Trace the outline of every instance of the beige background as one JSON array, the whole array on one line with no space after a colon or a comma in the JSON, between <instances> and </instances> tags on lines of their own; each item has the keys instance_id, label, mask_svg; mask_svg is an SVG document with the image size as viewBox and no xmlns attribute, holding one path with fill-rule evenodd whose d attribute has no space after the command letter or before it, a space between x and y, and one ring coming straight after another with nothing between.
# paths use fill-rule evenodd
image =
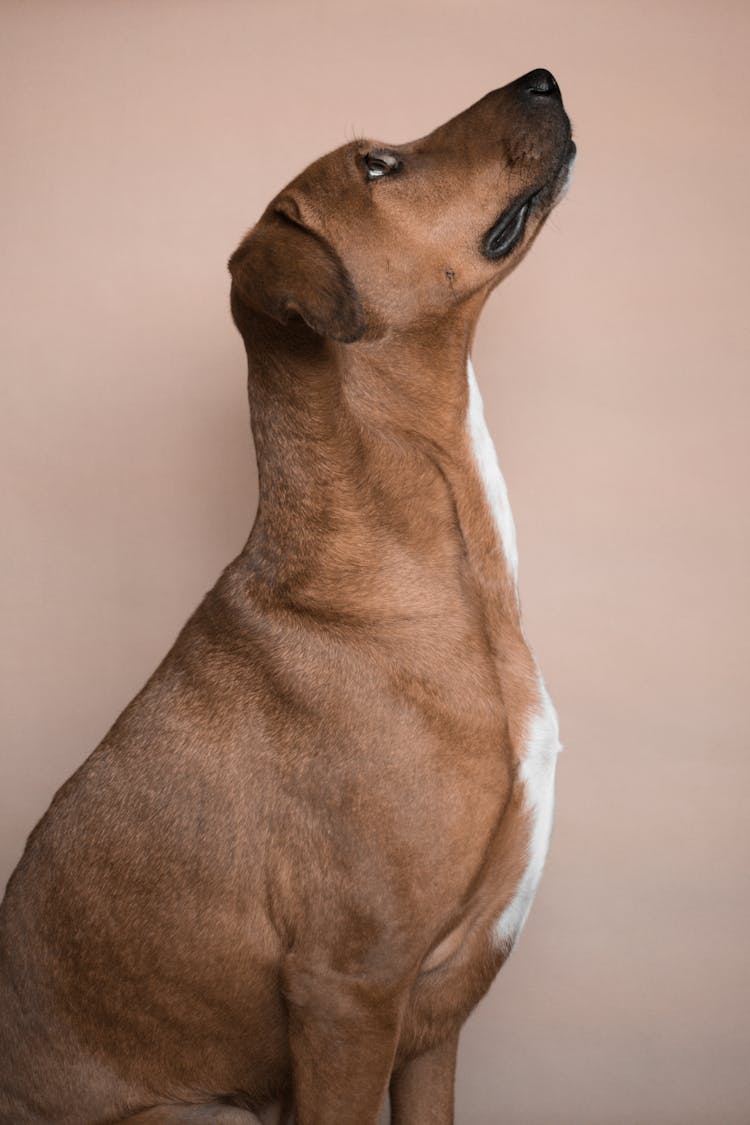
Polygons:
<instances>
[{"instance_id":1,"label":"beige background","mask_svg":"<svg viewBox=\"0 0 750 1125\"><path fill-rule=\"evenodd\" d=\"M565 742L552 853L536 906L517 951L463 1035L458 1094L458 1125L728 1125L750 1122L747 863L750 778L747 739L748 406L747 3L559 2L390 3L5 0L0 6L3 435L5 474L2 689L6 735L1 763L0 876L6 877L56 787L89 752L165 651L186 616L245 538L255 509L255 478L246 407L244 354L228 315L226 257L273 193L311 159L361 131L398 141L421 135L493 88L540 64L554 69L575 124L580 156L571 192L522 267L493 298L482 320L474 358L517 519L526 623L560 711Z\"/></svg>"}]
</instances>

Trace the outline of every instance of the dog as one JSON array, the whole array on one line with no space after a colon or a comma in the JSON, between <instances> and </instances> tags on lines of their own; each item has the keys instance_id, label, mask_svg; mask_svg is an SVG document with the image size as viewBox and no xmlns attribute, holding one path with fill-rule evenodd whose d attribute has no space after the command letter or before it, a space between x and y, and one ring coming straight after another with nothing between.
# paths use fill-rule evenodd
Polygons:
<instances>
[{"instance_id":1,"label":"dog","mask_svg":"<svg viewBox=\"0 0 750 1125\"><path fill-rule=\"evenodd\" d=\"M315 162L279 193L230 259L232 316L247 348L252 426L259 468L259 509L249 540L187 623L166 658L89 758L62 787L28 841L0 910L0 1121L5 1125L74 1125L285 1122L301 1125L372 1125L389 1095L394 1125L446 1125L453 1120L455 1054L461 1027L508 956L528 913L548 847L559 736L555 713L521 627L513 522L469 356L477 319L491 290L521 261L565 188L576 149L558 85L542 68L499 88L421 140L397 146L358 138Z\"/></svg>"}]
</instances>

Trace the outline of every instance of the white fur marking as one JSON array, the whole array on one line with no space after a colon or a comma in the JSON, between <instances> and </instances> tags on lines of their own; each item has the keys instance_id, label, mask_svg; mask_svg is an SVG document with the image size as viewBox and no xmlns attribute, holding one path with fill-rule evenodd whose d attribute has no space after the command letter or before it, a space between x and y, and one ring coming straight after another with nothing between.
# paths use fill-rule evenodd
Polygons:
<instances>
[{"instance_id":1,"label":"white fur marking","mask_svg":"<svg viewBox=\"0 0 750 1125\"><path fill-rule=\"evenodd\" d=\"M498 945L509 949L518 937L528 915L547 855L553 819L556 761L560 746L557 715L540 673L538 679L539 700L537 710L530 715L519 772L531 827L526 868L513 897L496 922L494 933ZM482 400L470 358L466 367L469 390L468 424L475 457L502 548L515 583L517 583L518 561L516 534L506 486L500 470L495 450L485 422Z\"/></svg>"},{"instance_id":2,"label":"white fur marking","mask_svg":"<svg viewBox=\"0 0 750 1125\"><path fill-rule=\"evenodd\" d=\"M566 177L558 193L556 203L560 201L568 192L572 179L574 166L577 158L577 153L569 162L566 172Z\"/></svg>"},{"instance_id":3,"label":"white fur marking","mask_svg":"<svg viewBox=\"0 0 750 1125\"><path fill-rule=\"evenodd\" d=\"M559 730L557 715L541 676L539 676L540 707L530 718L524 753L520 766L520 777L524 787L525 801L531 824L527 866L511 901L502 913L495 926L495 937L498 944L509 946L515 942L527 918L546 858L552 826L554 801L556 758L560 749Z\"/></svg>"},{"instance_id":4,"label":"white fur marking","mask_svg":"<svg viewBox=\"0 0 750 1125\"><path fill-rule=\"evenodd\" d=\"M499 466L495 449L484 418L483 403L470 358L467 364L467 372L469 392L468 415L468 425L476 463L482 480L504 554L512 575L514 583L517 582L518 560L516 533L506 485Z\"/></svg>"}]
</instances>

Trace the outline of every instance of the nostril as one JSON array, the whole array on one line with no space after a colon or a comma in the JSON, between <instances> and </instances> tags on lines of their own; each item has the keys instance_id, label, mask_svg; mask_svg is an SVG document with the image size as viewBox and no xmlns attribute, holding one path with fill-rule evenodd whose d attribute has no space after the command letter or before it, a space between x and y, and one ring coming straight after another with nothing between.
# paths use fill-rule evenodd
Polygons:
<instances>
[{"instance_id":1,"label":"nostril","mask_svg":"<svg viewBox=\"0 0 750 1125\"><path fill-rule=\"evenodd\" d=\"M542 97L561 97L559 87L554 77L551 72L544 68L540 68L526 74L521 81L526 92L530 94Z\"/></svg>"}]
</instances>

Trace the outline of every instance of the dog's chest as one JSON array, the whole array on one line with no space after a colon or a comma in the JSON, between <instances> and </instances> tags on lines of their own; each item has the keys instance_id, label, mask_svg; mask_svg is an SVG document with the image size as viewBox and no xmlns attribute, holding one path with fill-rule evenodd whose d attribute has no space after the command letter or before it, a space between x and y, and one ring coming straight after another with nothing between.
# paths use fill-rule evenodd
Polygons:
<instances>
[{"instance_id":1,"label":"dog's chest","mask_svg":"<svg viewBox=\"0 0 750 1125\"><path fill-rule=\"evenodd\" d=\"M556 761L560 746L557 715L540 675L539 682L539 706L529 717L519 768L519 780L523 790L522 797L528 838L525 850L525 867L511 898L503 908L494 926L494 938L497 945L509 951L520 933L531 907L547 855L553 818Z\"/></svg>"},{"instance_id":2,"label":"dog's chest","mask_svg":"<svg viewBox=\"0 0 750 1125\"><path fill-rule=\"evenodd\" d=\"M518 936L529 912L545 861L552 827L556 761L560 746L557 714L538 670L536 689L532 694L533 701L524 719L519 746L518 779L522 787L525 826L528 836L525 852L523 872L510 898L502 908L494 928L494 939L497 945L509 950ZM485 422L481 397L470 360L467 372L469 385L468 428L478 471L495 527L498 542L515 587L517 582L518 559L515 528L505 483L500 470L494 446Z\"/></svg>"}]
</instances>

